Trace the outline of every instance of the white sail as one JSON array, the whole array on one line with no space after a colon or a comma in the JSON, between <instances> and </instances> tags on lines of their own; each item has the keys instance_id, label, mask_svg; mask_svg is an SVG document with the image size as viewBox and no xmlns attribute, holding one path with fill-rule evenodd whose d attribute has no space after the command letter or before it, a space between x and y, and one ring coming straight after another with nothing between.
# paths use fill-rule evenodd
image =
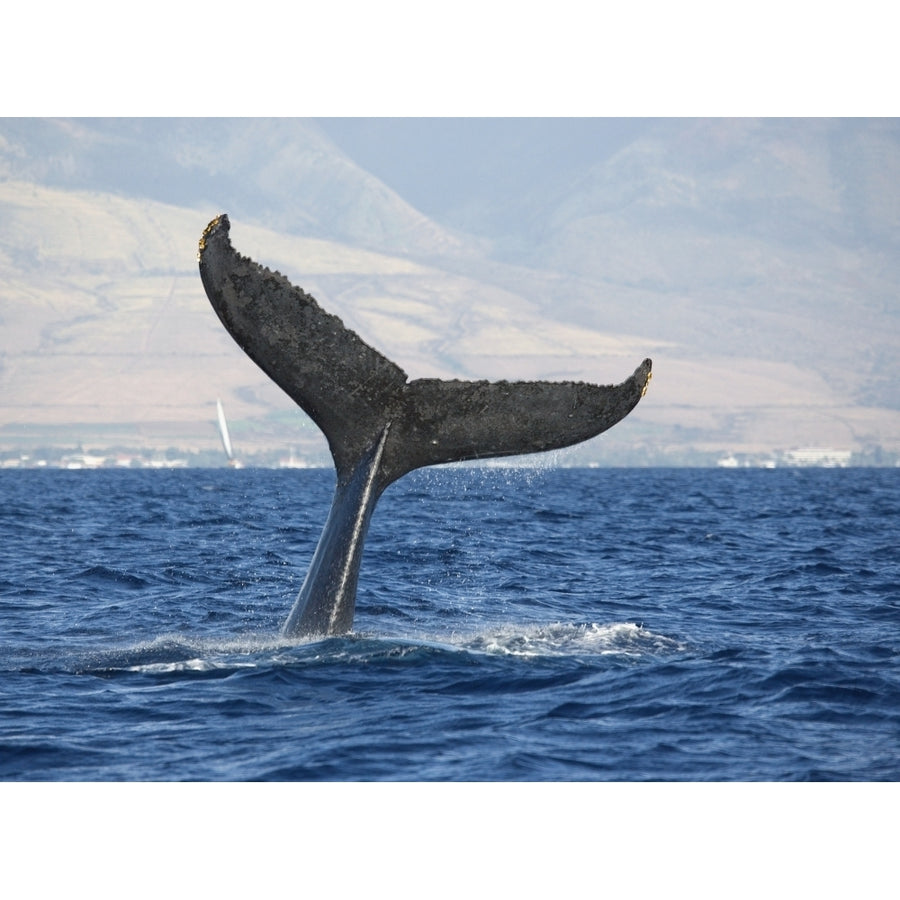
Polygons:
<instances>
[{"instance_id":1,"label":"white sail","mask_svg":"<svg viewBox=\"0 0 900 900\"><path fill-rule=\"evenodd\" d=\"M221 401L217 398L218 427L224 450L229 461L233 461L233 451L225 416Z\"/></svg>"}]
</instances>

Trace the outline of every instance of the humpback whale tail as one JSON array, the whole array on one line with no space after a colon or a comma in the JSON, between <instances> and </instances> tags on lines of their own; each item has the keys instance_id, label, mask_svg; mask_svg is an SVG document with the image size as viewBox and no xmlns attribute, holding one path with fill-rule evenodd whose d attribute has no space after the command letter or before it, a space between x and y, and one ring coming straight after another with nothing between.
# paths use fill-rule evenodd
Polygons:
<instances>
[{"instance_id":1,"label":"humpback whale tail","mask_svg":"<svg viewBox=\"0 0 900 900\"><path fill-rule=\"evenodd\" d=\"M220 215L207 226L200 241L199 266L204 288L220 320L241 348L318 424L327 439L337 472L337 484L330 514L304 584L283 630L290 636L343 633L352 627L359 567L367 527L377 500L388 485L414 469L440 463L537 452L565 447L588 439L615 425L639 403L651 376L651 360L645 360L625 382L611 387L575 382L498 382L427 379L409 380L403 370L367 344L336 317L322 310L314 298L279 275L238 254L230 244L228 216Z\"/></svg>"}]
</instances>

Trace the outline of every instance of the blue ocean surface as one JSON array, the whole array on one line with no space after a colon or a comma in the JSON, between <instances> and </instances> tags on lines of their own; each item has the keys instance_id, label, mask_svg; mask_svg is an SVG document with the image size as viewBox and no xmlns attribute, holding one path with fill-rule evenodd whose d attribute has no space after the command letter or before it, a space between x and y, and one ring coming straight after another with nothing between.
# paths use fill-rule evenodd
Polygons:
<instances>
[{"instance_id":1,"label":"blue ocean surface","mask_svg":"<svg viewBox=\"0 0 900 900\"><path fill-rule=\"evenodd\" d=\"M334 475L326 470L1 471L0 479L0 778L6 781L283 780L521 781L625 780L897 780L900 772L900 470L484 469L449 467L416 472L389 488L374 514L362 566L354 631L346 637L297 641L279 635L328 514Z\"/></svg>"}]
</instances>

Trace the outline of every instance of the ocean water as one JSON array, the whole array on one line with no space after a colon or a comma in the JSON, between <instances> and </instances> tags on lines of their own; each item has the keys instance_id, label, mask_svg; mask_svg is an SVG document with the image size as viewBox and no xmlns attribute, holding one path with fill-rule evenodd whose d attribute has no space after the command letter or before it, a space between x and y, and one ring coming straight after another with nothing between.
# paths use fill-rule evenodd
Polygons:
<instances>
[{"instance_id":1,"label":"ocean water","mask_svg":"<svg viewBox=\"0 0 900 900\"><path fill-rule=\"evenodd\" d=\"M482 469L450 467L416 472L389 488L374 514L362 567L354 632L345 637L289 642L278 633L302 581L329 507L334 475L324 470L1 471L0 479L0 779L7 781L286 780L399 781L898 780L900 768L900 470Z\"/></svg>"}]
</instances>

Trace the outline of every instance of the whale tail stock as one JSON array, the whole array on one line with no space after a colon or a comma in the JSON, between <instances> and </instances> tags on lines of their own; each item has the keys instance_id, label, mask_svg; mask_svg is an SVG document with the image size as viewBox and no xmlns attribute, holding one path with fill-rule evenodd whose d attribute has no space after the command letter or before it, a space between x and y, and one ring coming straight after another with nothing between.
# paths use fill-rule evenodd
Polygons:
<instances>
[{"instance_id":1,"label":"whale tail stock","mask_svg":"<svg viewBox=\"0 0 900 900\"><path fill-rule=\"evenodd\" d=\"M208 225L200 241L199 268L206 293L221 322L248 356L316 422L327 438L337 472L337 486L332 509L304 585L284 630L289 635L342 633L352 626L358 570L366 529L377 499L388 485L413 469L440 463L546 451L578 443L603 432L625 417L641 400L651 376L651 360L645 360L626 381L613 387L574 382L500 382L423 379L409 381L403 370L367 344L336 317L322 310L315 299L280 275L237 253L230 244L228 216L222 214Z\"/></svg>"}]
</instances>

